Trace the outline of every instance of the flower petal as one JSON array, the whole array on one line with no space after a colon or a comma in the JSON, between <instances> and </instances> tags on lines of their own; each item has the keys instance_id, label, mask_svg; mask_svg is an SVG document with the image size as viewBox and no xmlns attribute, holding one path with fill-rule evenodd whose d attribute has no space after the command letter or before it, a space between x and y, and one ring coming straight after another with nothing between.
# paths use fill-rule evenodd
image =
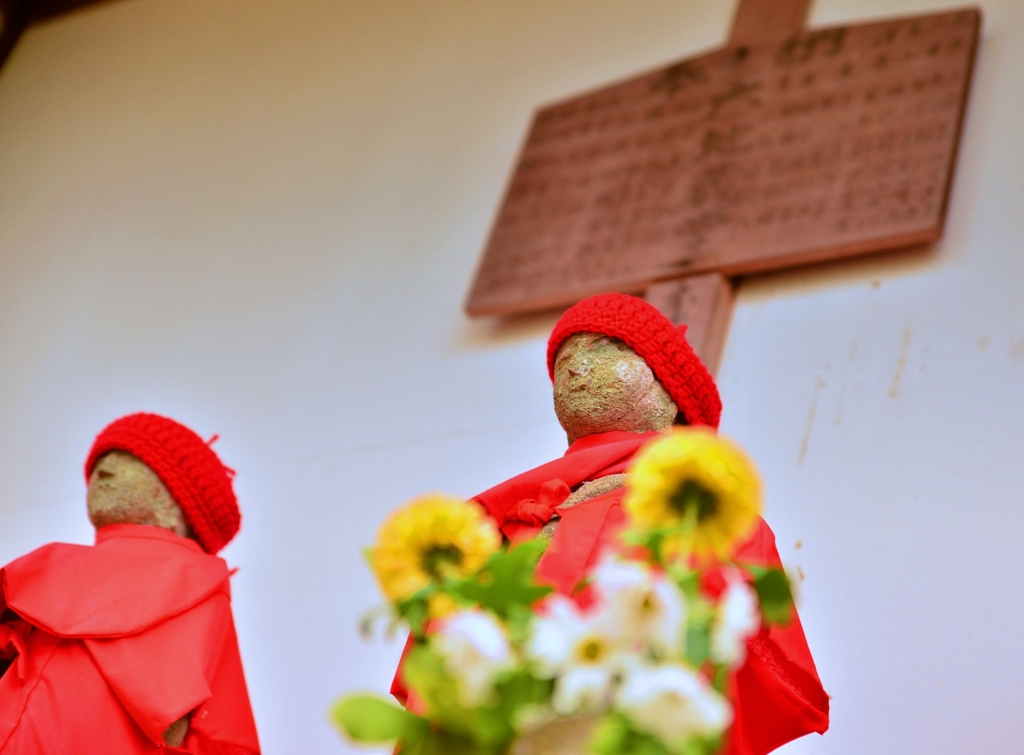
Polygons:
<instances>
[{"instance_id":1,"label":"flower petal","mask_svg":"<svg viewBox=\"0 0 1024 755\"><path fill-rule=\"evenodd\" d=\"M569 715L580 712L597 712L608 706L613 669L607 666L596 666L584 667L576 666L557 679L551 703L554 710L561 715Z\"/></svg>"}]
</instances>

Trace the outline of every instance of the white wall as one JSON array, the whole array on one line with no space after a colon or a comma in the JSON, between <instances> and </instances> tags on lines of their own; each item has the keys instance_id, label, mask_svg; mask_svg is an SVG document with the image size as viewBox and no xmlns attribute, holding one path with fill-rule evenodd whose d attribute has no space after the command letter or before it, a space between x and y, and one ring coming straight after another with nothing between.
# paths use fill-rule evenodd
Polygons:
<instances>
[{"instance_id":1,"label":"white wall","mask_svg":"<svg viewBox=\"0 0 1024 755\"><path fill-rule=\"evenodd\" d=\"M534 106L710 46L724 37L732 5L721 0L468 0L345 2L326 0L124 0L63 17L28 32L0 74L0 563L49 540L90 541L80 467L93 435L115 416L142 409L170 414L204 434L221 433L217 449L234 468L245 517L241 534L224 555L237 566L234 609L261 736L268 754L346 752L324 717L332 698L354 688L386 689L400 647L358 640L354 622L378 598L359 554L386 512L417 492L438 489L468 495L562 452L542 356L553 314L509 324L467 321L459 307ZM1024 752L1023 550L1024 320L1021 189L1024 161L1024 3L986 0L984 34L946 236L933 251L904 253L744 282L719 378L726 406L722 428L752 450L768 481L768 513L785 559L804 571L802 615L824 681L833 698L833 731L792 744L789 754ZM814 23L956 6L944 0L817 0Z\"/></svg>"}]
</instances>

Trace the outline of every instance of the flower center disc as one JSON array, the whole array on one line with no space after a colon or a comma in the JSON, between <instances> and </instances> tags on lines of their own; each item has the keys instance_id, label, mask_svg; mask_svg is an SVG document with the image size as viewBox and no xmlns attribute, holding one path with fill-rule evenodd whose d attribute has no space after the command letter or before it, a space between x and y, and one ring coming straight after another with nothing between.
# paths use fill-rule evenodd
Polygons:
<instances>
[{"instance_id":1,"label":"flower center disc","mask_svg":"<svg viewBox=\"0 0 1024 755\"><path fill-rule=\"evenodd\" d=\"M695 517L697 524L716 514L718 508L718 500L716 495L698 483L692 480L686 480L684 484L669 497L669 506L684 520Z\"/></svg>"},{"instance_id":2,"label":"flower center disc","mask_svg":"<svg viewBox=\"0 0 1024 755\"><path fill-rule=\"evenodd\" d=\"M589 639L583 643L580 649L580 655L584 660L593 662L601 658L603 654L603 645L598 639Z\"/></svg>"},{"instance_id":3,"label":"flower center disc","mask_svg":"<svg viewBox=\"0 0 1024 755\"><path fill-rule=\"evenodd\" d=\"M445 545L433 545L424 552L422 560L423 569L434 578L442 578L446 572L450 572L452 567L459 567L463 560L463 553L459 548L450 544Z\"/></svg>"},{"instance_id":4,"label":"flower center disc","mask_svg":"<svg viewBox=\"0 0 1024 755\"><path fill-rule=\"evenodd\" d=\"M652 596L648 593L643 596L640 606L640 612L646 615L654 613L656 610L656 604Z\"/></svg>"}]
</instances>

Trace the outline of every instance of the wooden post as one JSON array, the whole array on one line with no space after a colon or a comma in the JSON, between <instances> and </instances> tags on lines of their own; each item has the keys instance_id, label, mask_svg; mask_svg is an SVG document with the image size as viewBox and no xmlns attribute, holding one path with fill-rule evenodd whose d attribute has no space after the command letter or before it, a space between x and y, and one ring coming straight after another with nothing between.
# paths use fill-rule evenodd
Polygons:
<instances>
[{"instance_id":1,"label":"wooden post","mask_svg":"<svg viewBox=\"0 0 1024 755\"><path fill-rule=\"evenodd\" d=\"M717 272L685 278L654 283L646 289L645 299L656 307L674 323L687 325L686 339L712 374L717 372L730 322L734 292L731 280Z\"/></svg>"},{"instance_id":2,"label":"wooden post","mask_svg":"<svg viewBox=\"0 0 1024 755\"><path fill-rule=\"evenodd\" d=\"M811 0L742 0L737 7L727 45L734 47L782 40L800 33L804 26Z\"/></svg>"}]
</instances>

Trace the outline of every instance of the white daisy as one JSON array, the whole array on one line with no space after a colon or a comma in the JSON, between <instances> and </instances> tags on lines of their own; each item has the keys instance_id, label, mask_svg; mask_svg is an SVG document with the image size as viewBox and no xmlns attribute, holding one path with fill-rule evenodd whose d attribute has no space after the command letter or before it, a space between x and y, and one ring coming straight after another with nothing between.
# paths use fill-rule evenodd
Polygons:
<instances>
[{"instance_id":1,"label":"white daisy","mask_svg":"<svg viewBox=\"0 0 1024 755\"><path fill-rule=\"evenodd\" d=\"M629 717L637 728L658 737L668 748L675 750L681 749L692 736L710 737L720 734L732 721L732 709L726 699L713 688L699 675L681 664L667 664L656 666L638 665L630 669L616 699L617 707Z\"/></svg>"},{"instance_id":2,"label":"white daisy","mask_svg":"<svg viewBox=\"0 0 1024 755\"><path fill-rule=\"evenodd\" d=\"M686 611L685 597L674 582L638 563L608 559L594 573L594 583L606 604L614 631L630 649L639 650L646 646L660 656L677 656L683 651Z\"/></svg>"},{"instance_id":3,"label":"white daisy","mask_svg":"<svg viewBox=\"0 0 1024 755\"><path fill-rule=\"evenodd\" d=\"M446 670L457 682L460 702L468 708L474 708L488 701L493 695L495 676L512 664L512 654L504 628L492 614L483 611L459 611L445 619L436 633L430 637L431 646L443 660Z\"/></svg>"},{"instance_id":4,"label":"white daisy","mask_svg":"<svg viewBox=\"0 0 1024 755\"><path fill-rule=\"evenodd\" d=\"M535 672L539 678L555 678L555 686L551 702L552 707L558 714L567 715L579 712L594 712L604 709L610 702L612 684L619 668L619 649L614 635L609 632L608 617L604 611L585 616L573 601L561 595L555 595L545 601L541 614L535 619L531 634L526 644L525 653L535 663Z\"/></svg>"}]
</instances>

